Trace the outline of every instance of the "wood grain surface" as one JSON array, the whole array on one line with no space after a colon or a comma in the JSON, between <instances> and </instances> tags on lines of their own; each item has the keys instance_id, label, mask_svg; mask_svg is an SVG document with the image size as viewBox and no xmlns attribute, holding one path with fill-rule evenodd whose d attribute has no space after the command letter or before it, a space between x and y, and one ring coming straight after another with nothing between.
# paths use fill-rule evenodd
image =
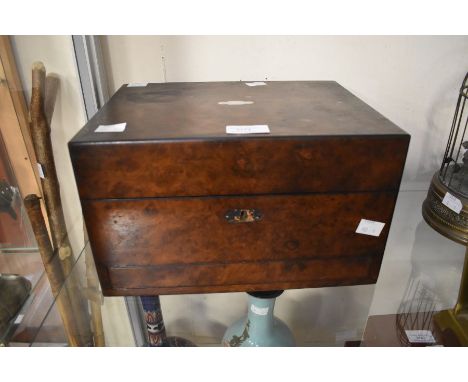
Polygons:
<instances>
[{"instance_id":1,"label":"wood grain surface","mask_svg":"<svg viewBox=\"0 0 468 382\"><path fill-rule=\"evenodd\" d=\"M345 135L397 135L406 134L401 129L339 84L333 81L268 81L265 86L249 87L243 82L170 83L149 84L144 87L128 87L124 85L115 93L111 99L73 138L72 143L98 143L124 141L148 141L182 139L199 139L226 138L225 125L246 125L267 124L270 128L270 137L281 137ZM125 131L121 133L95 133L94 130L101 124L114 124L127 122ZM222 102L237 101L251 102L243 105L227 105Z\"/></svg>"},{"instance_id":2,"label":"wood grain surface","mask_svg":"<svg viewBox=\"0 0 468 382\"><path fill-rule=\"evenodd\" d=\"M283 139L277 138L201 141L138 143L120 143L101 145L71 145L70 150L81 199L131 198L218 195L239 195L293 193L372 191L398 190L410 137L404 135L395 137L335 137Z\"/></svg>"},{"instance_id":3,"label":"wood grain surface","mask_svg":"<svg viewBox=\"0 0 468 382\"><path fill-rule=\"evenodd\" d=\"M242 82L180 83L150 84L143 87L122 87L70 142L69 147L86 223L103 292L107 295L139 295L269 290L374 283L377 279L409 145L409 135L337 83L330 81L305 81L301 82L267 82L265 86L251 87ZM226 135L226 125L248 125L263 124L270 126L270 134L245 136ZM225 216L233 209L254 209L261 212L261 220L246 223L230 224ZM380 237L356 234L355 230L362 218L386 223ZM124 132L95 133L97 126L126 122Z\"/></svg>"},{"instance_id":4,"label":"wood grain surface","mask_svg":"<svg viewBox=\"0 0 468 382\"><path fill-rule=\"evenodd\" d=\"M372 270L380 265L396 198L396 193L390 192L372 193L295 195L241 197L161 198L134 200L83 201L83 209L96 262L109 270L110 278L104 283L103 288L135 288L213 286L260 283L265 280L276 283L300 281L308 285L333 280L373 280L378 276ZM256 209L262 213L262 220L246 223L229 223L226 217L227 210L240 209ZM364 235L355 232L361 218L383 222L387 224L379 237Z\"/></svg>"}]
</instances>

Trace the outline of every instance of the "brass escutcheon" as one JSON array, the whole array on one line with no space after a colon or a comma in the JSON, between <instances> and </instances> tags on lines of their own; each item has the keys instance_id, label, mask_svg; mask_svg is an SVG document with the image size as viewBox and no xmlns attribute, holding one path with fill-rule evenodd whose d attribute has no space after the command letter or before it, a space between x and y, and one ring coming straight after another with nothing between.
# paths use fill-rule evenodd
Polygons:
<instances>
[{"instance_id":1,"label":"brass escutcheon","mask_svg":"<svg viewBox=\"0 0 468 382\"><path fill-rule=\"evenodd\" d=\"M258 221L262 219L262 215L259 210L253 209L234 209L226 212L225 216L226 220L230 223L246 223Z\"/></svg>"}]
</instances>

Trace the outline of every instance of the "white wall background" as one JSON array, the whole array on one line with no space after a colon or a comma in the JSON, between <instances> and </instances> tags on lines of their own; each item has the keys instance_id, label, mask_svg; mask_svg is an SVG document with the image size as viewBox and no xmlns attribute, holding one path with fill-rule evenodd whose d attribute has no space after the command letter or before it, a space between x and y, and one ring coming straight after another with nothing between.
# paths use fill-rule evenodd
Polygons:
<instances>
[{"instance_id":1,"label":"white wall background","mask_svg":"<svg viewBox=\"0 0 468 382\"><path fill-rule=\"evenodd\" d=\"M422 280L422 286L433 291L442 308L451 306L456 298L464 251L462 247L435 233L422 219L421 208L431 177L438 167L447 137L461 81L468 70L468 37L400 36L108 36L103 38L111 94L123 84L129 82L275 80L335 80L408 132L412 138L400 193L380 276L374 292L374 286L346 287L288 291L277 300L276 314L289 324L302 344L331 344L337 340L356 337L363 328L370 309L370 314L386 314L398 311L411 280ZM241 294L222 295L172 296L162 298L167 328L170 333L186 336L201 342L217 342L226 326L245 311L245 297Z\"/></svg>"},{"instance_id":2,"label":"white wall background","mask_svg":"<svg viewBox=\"0 0 468 382\"><path fill-rule=\"evenodd\" d=\"M420 280L424 288L431 290L440 301L440 307L450 307L455 301L463 258L464 248L435 233L422 219L421 208L432 174L436 171L447 138L459 86L468 68L468 37L441 37L293 36L102 36L111 94L124 83L133 82L257 80L335 80L408 132L412 139L403 181L379 279L376 286L364 286L294 290L288 291L278 299L275 311L291 328L300 344L340 344L344 339L356 339L363 330L368 314L383 314L397 312L410 280ZM61 162L59 168L62 192L75 210L67 214L79 213L79 206L65 144L83 123L84 119L70 37L34 37L22 36L14 38L24 80L27 84L30 62L41 58L48 69L60 74L65 82L59 111L54 118L58 130L53 134L54 152ZM245 312L246 297L240 293L178 296L164 296L162 300L165 322L169 334L183 336L201 344L217 344L227 326ZM114 323L124 315L120 299L107 299L113 308L105 313L110 345L131 344L128 326Z\"/></svg>"},{"instance_id":3,"label":"white wall background","mask_svg":"<svg viewBox=\"0 0 468 382\"><path fill-rule=\"evenodd\" d=\"M321 36L170 36L112 36L103 38L108 63L110 90L111 94L124 83L143 81L166 82L195 81L282 80L335 80L411 134L412 141L402 189L425 190L437 165L443 148L442 142L447 136L447 124L452 116L459 86L468 68L468 37L433 37Z\"/></svg>"}]
</instances>

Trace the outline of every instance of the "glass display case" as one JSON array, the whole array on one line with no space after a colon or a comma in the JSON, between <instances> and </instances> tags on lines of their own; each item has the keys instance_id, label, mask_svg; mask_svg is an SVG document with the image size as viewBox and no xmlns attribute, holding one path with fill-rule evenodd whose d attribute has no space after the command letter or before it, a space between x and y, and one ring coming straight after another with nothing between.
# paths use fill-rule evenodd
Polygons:
<instances>
[{"instance_id":1,"label":"glass display case","mask_svg":"<svg viewBox=\"0 0 468 382\"><path fill-rule=\"evenodd\" d=\"M439 236L422 219L420 215L412 213L414 206L422 205L426 192L402 192L398 200L394 218L396 223L392 228L379 277L375 286L340 287L311 290L285 291L286 300L279 300L280 316L293 330L299 346L419 346L454 345L449 339L442 338L434 326L433 319L435 313L452 306L456 300L463 262L463 247ZM137 321L142 318L137 315L130 319L124 299L120 297L103 297L97 284L92 253L88 242L84 240L83 223L81 218L70 224L69 235L76 261L57 297L53 296L39 254L34 246L3 248L0 257L1 273L21 274L31 282L31 292L21 308L9 322L7 330L3 331L1 339L3 346L68 346L69 342L59 307L76 281L80 283L90 314L90 325L97 321L102 320L102 336L106 346L145 346L145 341L135 341L145 337L145 325ZM222 343L215 336L224 332L223 325L228 324L231 319L224 311L229 311L232 317L236 317L245 305L245 293L228 294L160 296L168 335L184 336L200 346L211 346ZM353 304L366 303L360 310L368 311L368 318L352 320L346 328L335 327L335 333L325 333L323 325L314 317L337 314L338 310L328 310L324 299L332 292L347 297L353 290L369 290L370 299L340 304L344 314ZM213 339L209 341L196 336L203 331L198 327L190 334L182 329L188 325L200 325L204 320L206 332L212 331ZM415 337L410 340L407 330L424 332L411 333ZM304 308L294 310L294 302ZM316 313L307 317L308 311ZM337 319L329 316L328 321Z\"/></svg>"},{"instance_id":2,"label":"glass display case","mask_svg":"<svg viewBox=\"0 0 468 382\"><path fill-rule=\"evenodd\" d=\"M399 198L380 274L375 286L366 286L366 290L373 293L370 305L367 300L343 302L351 294L344 293L361 287L337 287L342 293L324 293L320 296L321 288L316 289L316 295L308 294L303 290L291 297L296 291L286 291L288 313L283 318L296 329L297 345L344 346L411 346L453 344L438 333L433 321L434 313L454 305L463 262L462 248L437 236L414 210L422 205L426 192L400 192ZM0 344L6 346L69 346L70 334L64 309L68 303L69 295L75 293L77 284L89 319L87 324L92 330L93 340L109 346L145 346L146 326L138 312L138 298L103 297L100 291L90 246L86 240L81 217L69 224L68 235L76 259L73 268L56 296L52 291L25 212L16 181L2 142L0 142L2 202L0 212L0 276L9 281L22 278L27 293L3 326L0 335ZM241 293L221 295L162 296L168 335L187 335L180 328L199 325L188 338L202 347L208 343L198 340L202 331L211 336L211 344L221 344L221 336L230 317L221 311L232 311L234 316L238 316L239 306L245 307L245 296ZM369 311L367 320L357 318L344 326L345 321L334 320L340 313L352 315ZM323 301L328 297L338 306L333 310ZM136 314L128 316L129 301L133 301ZM321 321L334 321L335 325L323 326L318 317L323 316ZM309 305L308 309L293 309L298 305ZM353 312L348 312L353 304L359 307ZM221 314L216 318L213 310ZM207 318L211 323L202 324ZM307 315L315 310L315 316Z\"/></svg>"},{"instance_id":3,"label":"glass display case","mask_svg":"<svg viewBox=\"0 0 468 382\"><path fill-rule=\"evenodd\" d=\"M69 333L65 330L64 318L61 312L61 305L67 304L67 295L75 286L77 282L81 285L89 311L89 324L92 329L95 342L101 341L110 346L135 346L134 338L130 330L131 324L122 298L104 297L94 282L97 278L91 251L89 244L87 241L76 254L76 261L72 271L68 276L58 295L54 298L49 290L50 304L46 314L42 316L37 329L26 339L23 334L27 329L20 326L15 328L10 346L32 346L36 347L53 346L69 346ZM101 316L101 306L105 312ZM104 320L104 325L100 324Z\"/></svg>"},{"instance_id":4,"label":"glass display case","mask_svg":"<svg viewBox=\"0 0 468 382\"><path fill-rule=\"evenodd\" d=\"M392 227L378 280L376 284L362 340L362 346L433 346L437 345L458 346L450 337L445 338L434 323L434 318L437 313L453 306L457 298L464 261L464 247L438 234L424 221L421 213L415 213L415 209L420 209L427 195L427 191L410 191L400 193L393 220L398 223Z\"/></svg>"},{"instance_id":5,"label":"glass display case","mask_svg":"<svg viewBox=\"0 0 468 382\"><path fill-rule=\"evenodd\" d=\"M57 300L53 294L39 253L37 248L10 248L0 251L0 280L7 280L7 282L19 284L19 280L25 280L29 287L25 296L14 311L9 312L11 317L3 325L0 335L0 346L30 346L35 340L39 333L47 332L49 345L67 345L67 339L63 340L60 334L64 332L63 323L59 322L53 327L44 327L44 322L58 310L56 306ZM71 242L77 260L72 272L75 277L84 271L77 264L84 246L76 239ZM77 220L69 230L70 237L77 237L83 233L82 222ZM8 299L12 299L11 287L7 285L2 285L2 305L6 306ZM66 293L67 285L63 285L61 294ZM59 256L55 256L53 261L60 262ZM67 279L71 277L71 273Z\"/></svg>"},{"instance_id":6,"label":"glass display case","mask_svg":"<svg viewBox=\"0 0 468 382\"><path fill-rule=\"evenodd\" d=\"M39 309L39 305L45 304L50 307L52 300L47 301L47 295L46 290L47 280L44 275L44 270L35 240L21 198L16 178L11 166L3 140L0 134L0 297L0 345L6 345L13 334L20 327L39 327L40 323L36 320L41 316L45 316L46 312Z\"/></svg>"}]
</instances>

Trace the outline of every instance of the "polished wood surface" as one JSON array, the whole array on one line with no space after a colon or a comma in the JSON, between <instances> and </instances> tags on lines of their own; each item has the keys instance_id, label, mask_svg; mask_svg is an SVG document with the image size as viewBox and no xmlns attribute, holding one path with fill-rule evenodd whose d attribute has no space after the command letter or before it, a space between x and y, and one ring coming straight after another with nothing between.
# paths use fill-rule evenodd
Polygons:
<instances>
[{"instance_id":1,"label":"polished wood surface","mask_svg":"<svg viewBox=\"0 0 468 382\"><path fill-rule=\"evenodd\" d=\"M130 142L100 145L72 145L70 151L75 167L75 175L81 198L88 199L159 197L217 195L230 195L362 191L398 190L409 141L408 135L397 136L369 137L317 137L289 139L255 138L205 141L134 143Z\"/></svg>"},{"instance_id":2,"label":"polished wood surface","mask_svg":"<svg viewBox=\"0 0 468 382\"><path fill-rule=\"evenodd\" d=\"M329 285L351 285L372 283L376 281L369 274L371 258L367 257L355 258L345 259L308 259L297 261L291 261L281 260L265 262L239 262L220 264L194 264L189 266L183 265L132 267L113 267L107 270L109 283L103 288L113 290L118 290L124 295L145 295L174 293L199 293L203 290L225 292L231 290L259 291L266 290L289 289L292 284L294 288L304 288L319 287Z\"/></svg>"},{"instance_id":3,"label":"polished wood surface","mask_svg":"<svg viewBox=\"0 0 468 382\"><path fill-rule=\"evenodd\" d=\"M382 256L396 197L396 193L355 193L357 194L311 195L295 196L287 195L277 196L198 198L168 198L120 201L83 201L83 209L94 251L99 254L99 263L110 266L116 263L127 266L143 266L177 264L242 262L267 260L367 256ZM248 223L229 223L225 216L228 210L239 209L256 209L262 213L262 220ZM361 218L384 222L386 226L379 237L359 234L355 232Z\"/></svg>"},{"instance_id":4,"label":"polished wood surface","mask_svg":"<svg viewBox=\"0 0 468 382\"><path fill-rule=\"evenodd\" d=\"M158 84L149 84L145 87L128 87L124 84L106 105L73 138L72 143L93 143L169 140L203 138L226 139L225 125L245 125L268 124L271 131L269 137L299 136L360 135L400 135L405 133L394 124L340 85L333 81L270 81L264 86L249 87L243 82L166 83ZM101 124L113 124L127 122L127 127L123 133L95 133L94 130ZM240 105L225 105L218 102L241 101L253 103Z\"/></svg>"},{"instance_id":5,"label":"polished wood surface","mask_svg":"<svg viewBox=\"0 0 468 382\"><path fill-rule=\"evenodd\" d=\"M107 295L139 295L268 290L373 283L377 279L409 144L409 136L385 118L336 83L326 82L269 82L264 86L251 88L242 82L154 84L137 88L122 87L98 113L70 142L69 147L88 231L103 292ZM268 124L272 134L248 136L233 136L225 134L225 125ZM261 220L246 223L230 224L225 216L234 209L254 209L261 212ZM379 238L355 233L361 218L384 222L385 227ZM123 133L94 133L99 124L127 122L127 127ZM238 100L252 103L232 106L217 103Z\"/></svg>"},{"instance_id":6,"label":"polished wood surface","mask_svg":"<svg viewBox=\"0 0 468 382\"><path fill-rule=\"evenodd\" d=\"M295 195L244 197L162 198L135 200L83 201L83 208L96 260L109 274L107 288L132 289L140 289L139 294L151 294L157 288L224 286L261 283L274 280L277 289L286 289L287 283L295 282L304 287L320 286L322 282L339 282L347 284L376 281L377 273L373 269L380 266L397 193L383 192L377 193ZM261 220L248 223L229 223L226 218L226 211L240 209L257 209L262 215ZM361 218L385 222L386 227L379 237L357 234L356 230Z\"/></svg>"}]
</instances>

